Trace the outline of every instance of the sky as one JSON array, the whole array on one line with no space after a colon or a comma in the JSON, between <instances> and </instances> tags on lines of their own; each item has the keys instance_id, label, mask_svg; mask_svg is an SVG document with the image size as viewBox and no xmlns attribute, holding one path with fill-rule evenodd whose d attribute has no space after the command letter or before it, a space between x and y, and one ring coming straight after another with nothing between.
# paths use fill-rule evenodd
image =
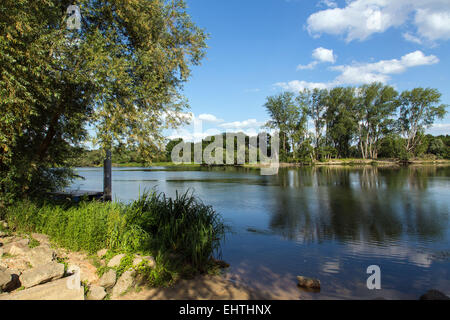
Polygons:
<instances>
[{"instance_id":1,"label":"sky","mask_svg":"<svg viewBox=\"0 0 450 320\"><path fill-rule=\"evenodd\" d=\"M408 90L418 87L430 87L438 89L442 94L442 103L450 105L450 0L351 0L343 1L321 0L186 0L192 20L209 34L207 54L201 65L193 67L191 80L185 85L184 94L189 100L192 121L190 125L165 133L170 138L181 137L188 141L198 141L207 136L227 131L232 132L241 131L252 135L259 131L269 119L264 107L266 97L285 91L297 92L304 88L331 88L335 86L355 86L376 81L391 85L399 91ZM450 115L439 121L428 132L434 134L450 134Z\"/></svg>"}]
</instances>

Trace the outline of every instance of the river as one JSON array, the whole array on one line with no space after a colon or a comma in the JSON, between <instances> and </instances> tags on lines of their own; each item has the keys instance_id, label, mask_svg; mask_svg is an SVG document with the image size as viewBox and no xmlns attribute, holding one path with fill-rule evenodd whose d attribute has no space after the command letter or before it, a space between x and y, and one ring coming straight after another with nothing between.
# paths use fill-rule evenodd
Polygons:
<instances>
[{"instance_id":1,"label":"river","mask_svg":"<svg viewBox=\"0 0 450 320\"><path fill-rule=\"evenodd\" d=\"M368 167L332 167L282 168L277 176L261 176L259 169L226 167L207 168L181 167L113 168L113 199L127 202L137 198L140 192L154 188L171 196L189 190L221 214L230 229L222 245L221 258L232 265L227 272L228 279L262 290L270 291L276 297L290 299L371 299L382 297L388 299L417 299L432 287L450 295L450 167L420 167L390 168ZM78 168L76 172L86 180L75 180L72 189L102 190L103 176L102 168ZM322 283L321 292L309 292L296 287L296 275L318 278ZM381 273L381 290L368 290L366 283L368 277L367 268L372 265L380 266Z\"/></svg>"}]
</instances>

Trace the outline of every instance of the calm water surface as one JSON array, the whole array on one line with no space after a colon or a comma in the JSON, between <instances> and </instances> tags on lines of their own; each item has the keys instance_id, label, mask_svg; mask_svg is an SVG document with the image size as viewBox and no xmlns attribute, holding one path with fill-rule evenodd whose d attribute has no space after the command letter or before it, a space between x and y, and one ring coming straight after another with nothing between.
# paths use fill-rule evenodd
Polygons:
<instances>
[{"instance_id":1,"label":"calm water surface","mask_svg":"<svg viewBox=\"0 0 450 320\"><path fill-rule=\"evenodd\" d=\"M231 264L228 274L230 280L243 283L257 289L270 291L275 297L284 298L329 299L369 299L380 297L391 299L416 299L432 287L450 295L450 167L413 167L398 169L368 167L360 168L307 168L281 169L278 176L261 176L258 169L226 168L153 167L149 168L113 168L113 195L118 200L131 201L146 189L154 188L169 195L190 190L221 214L231 228L222 247L222 258ZM101 168L78 168L78 174L86 180L77 180L71 188L87 190L102 190L103 173ZM318 278L322 283L321 293L304 291L296 287L296 275ZM381 290L369 291L366 286L367 277L366 270L369 265L378 265L381 269Z\"/></svg>"}]
</instances>

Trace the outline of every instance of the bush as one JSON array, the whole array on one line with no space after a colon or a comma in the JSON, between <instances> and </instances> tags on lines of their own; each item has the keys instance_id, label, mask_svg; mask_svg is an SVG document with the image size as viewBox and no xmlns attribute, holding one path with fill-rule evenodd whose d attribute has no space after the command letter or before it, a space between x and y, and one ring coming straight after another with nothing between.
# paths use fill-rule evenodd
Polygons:
<instances>
[{"instance_id":1,"label":"bush","mask_svg":"<svg viewBox=\"0 0 450 320\"><path fill-rule=\"evenodd\" d=\"M174 199L168 198L163 194L152 193L145 193L137 200L131 204L94 202L83 202L75 205L50 202L38 203L30 201L21 201L5 209L5 217L8 222L16 231L25 232L37 232L49 235L52 241L65 248L76 251L83 250L93 253L102 248L107 248L117 252L133 253L137 252L153 254L163 261L168 262L170 257L176 257L179 266L184 266L192 272L206 272L211 266L213 254L218 252L225 230L221 217L209 206L205 205L191 194L176 195Z\"/></svg>"}]
</instances>

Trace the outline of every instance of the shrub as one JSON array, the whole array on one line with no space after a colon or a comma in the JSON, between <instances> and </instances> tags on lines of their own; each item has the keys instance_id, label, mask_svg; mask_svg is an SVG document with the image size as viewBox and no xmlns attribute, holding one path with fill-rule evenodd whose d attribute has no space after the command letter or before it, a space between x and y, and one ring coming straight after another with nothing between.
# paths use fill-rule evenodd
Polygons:
<instances>
[{"instance_id":1,"label":"shrub","mask_svg":"<svg viewBox=\"0 0 450 320\"><path fill-rule=\"evenodd\" d=\"M181 195L177 194L174 199L152 192L146 192L135 202L128 204L113 202L109 203L97 202L83 202L76 204L45 202L21 201L5 209L6 220L16 231L25 232L37 232L49 235L52 241L65 248L76 251L82 250L93 253L103 248L108 248L111 252L148 253L158 256L160 261L168 264L169 256L178 261L174 263L170 263L171 267L165 266L175 272L181 267L196 272L206 272L211 267L212 255L220 249L220 241L224 236L225 228L221 218L211 207L204 204L191 194L187 193Z\"/></svg>"}]
</instances>

